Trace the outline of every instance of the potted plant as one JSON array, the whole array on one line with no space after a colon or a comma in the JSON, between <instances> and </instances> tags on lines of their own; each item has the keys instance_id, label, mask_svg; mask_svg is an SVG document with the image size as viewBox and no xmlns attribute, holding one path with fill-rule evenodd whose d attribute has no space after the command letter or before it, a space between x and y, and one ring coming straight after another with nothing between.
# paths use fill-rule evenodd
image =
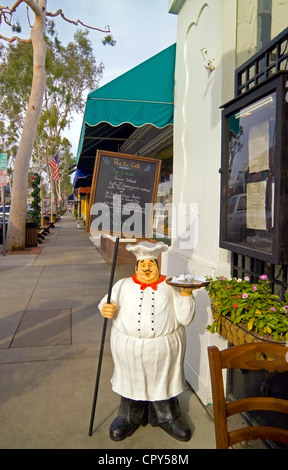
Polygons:
<instances>
[{"instance_id":1,"label":"potted plant","mask_svg":"<svg viewBox=\"0 0 288 470\"><path fill-rule=\"evenodd\" d=\"M264 340L282 342L288 341L288 289L284 295L284 301L280 301L279 296L272 293L271 283L266 275L261 275L257 283L251 283L248 277L240 278L231 278L220 276L215 278L205 277L210 282L205 288L211 299L211 304L214 320L212 324L206 327L212 333L218 332L235 344L239 344L242 342L252 342L256 340ZM234 326L234 330L229 337L223 333L227 330L233 330ZM240 338L236 338L235 327L240 333ZM227 326L227 321L231 325Z\"/></svg>"},{"instance_id":2,"label":"potted plant","mask_svg":"<svg viewBox=\"0 0 288 470\"><path fill-rule=\"evenodd\" d=\"M40 185L41 179L39 175L33 176L32 185L33 190L31 194L33 198L31 205L32 210L31 214L31 218L34 223L36 224L36 228L39 228L41 224L41 208Z\"/></svg>"},{"instance_id":3,"label":"potted plant","mask_svg":"<svg viewBox=\"0 0 288 470\"><path fill-rule=\"evenodd\" d=\"M33 198L31 205L32 210L30 214L31 220L26 222L26 233L25 246L29 247L33 246L37 246L38 242L38 228L40 227L41 217L41 208L40 204L41 200L40 195L40 175L35 175L32 180L32 186L33 190L31 194Z\"/></svg>"}]
</instances>

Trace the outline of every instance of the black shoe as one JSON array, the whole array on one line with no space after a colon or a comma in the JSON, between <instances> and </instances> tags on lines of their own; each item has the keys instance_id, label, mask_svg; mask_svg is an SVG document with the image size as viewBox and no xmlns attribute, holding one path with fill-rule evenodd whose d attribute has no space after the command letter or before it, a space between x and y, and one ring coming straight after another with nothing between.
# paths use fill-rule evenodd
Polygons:
<instances>
[{"instance_id":1,"label":"black shoe","mask_svg":"<svg viewBox=\"0 0 288 470\"><path fill-rule=\"evenodd\" d=\"M139 425L134 423L130 421L124 416L117 416L113 421L111 424L110 429L110 438L115 441L119 441L123 440L127 437L130 436L138 429Z\"/></svg>"},{"instance_id":2,"label":"black shoe","mask_svg":"<svg viewBox=\"0 0 288 470\"><path fill-rule=\"evenodd\" d=\"M192 435L192 433L190 429L186 423L183 417L181 415L169 421L161 423L159 423L159 426L169 434L176 439L182 441L186 442L190 440Z\"/></svg>"},{"instance_id":3,"label":"black shoe","mask_svg":"<svg viewBox=\"0 0 288 470\"><path fill-rule=\"evenodd\" d=\"M126 398L121 395L120 407L119 405L118 416L126 417L129 422L137 423L143 426L147 425L148 419L148 403L145 401L138 401Z\"/></svg>"}]
</instances>

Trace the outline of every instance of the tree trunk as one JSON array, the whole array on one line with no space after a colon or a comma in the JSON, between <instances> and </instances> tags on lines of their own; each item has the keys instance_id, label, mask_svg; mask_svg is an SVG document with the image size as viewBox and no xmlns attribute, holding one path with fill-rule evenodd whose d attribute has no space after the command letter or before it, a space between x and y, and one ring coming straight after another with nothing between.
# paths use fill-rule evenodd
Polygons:
<instances>
[{"instance_id":1,"label":"tree trunk","mask_svg":"<svg viewBox=\"0 0 288 470\"><path fill-rule=\"evenodd\" d=\"M25 246L26 222L27 191L29 166L41 111L46 80L45 64L46 50L47 47L44 39L45 17L47 0L28 0L25 2L31 8L35 14L35 22L31 31L31 37L33 48L33 77L30 98L18 150L16 155L15 162L13 180L13 185L7 237L7 250L10 251L23 249Z\"/></svg>"},{"instance_id":2,"label":"tree trunk","mask_svg":"<svg viewBox=\"0 0 288 470\"><path fill-rule=\"evenodd\" d=\"M55 222L54 218L53 220L54 214L57 215L57 195L56 184L57 184L54 180L52 175L50 175L50 179L51 197L51 213L50 218L51 222Z\"/></svg>"}]
</instances>

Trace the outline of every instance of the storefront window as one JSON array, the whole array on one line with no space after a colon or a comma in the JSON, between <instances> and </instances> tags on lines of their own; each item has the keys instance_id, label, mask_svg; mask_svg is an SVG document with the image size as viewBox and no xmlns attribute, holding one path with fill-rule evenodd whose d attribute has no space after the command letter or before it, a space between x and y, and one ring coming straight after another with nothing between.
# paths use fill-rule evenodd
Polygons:
<instances>
[{"instance_id":1,"label":"storefront window","mask_svg":"<svg viewBox=\"0 0 288 470\"><path fill-rule=\"evenodd\" d=\"M166 159L162 159L160 180L158 188L157 198L157 202L155 206L153 228L153 238L161 240L163 239L167 242L171 241L172 225L172 195L173 173L173 157L171 157Z\"/></svg>"},{"instance_id":2,"label":"storefront window","mask_svg":"<svg viewBox=\"0 0 288 470\"><path fill-rule=\"evenodd\" d=\"M243 245L255 246L259 250L259 243L266 252L271 252L272 244L272 233L274 221L273 212L274 189L275 185L271 169L275 149L274 145L275 127L275 115L276 97L274 93L232 114L229 119L229 148L227 214L227 231L226 236L228 241L236 240Z\"/></svg>"},{"instance_id":3,"label":"storefront window","mask_svg":"<svg viewBox=\"0 0 288 470\"><path fill-rule=\"evenodd\" d=\"M221 221L220 245L237 253L249 254L261 259L278 261L285 252L284 241L286 229L286 221L282 214L285 210L286 198L285 193L287 164L284 157L286 153L285 134L284 128L287 121L287 103L283 98L287 79L283 75L272 80L270 84L251 92L248 96L236 99L225 107L223 114L223 144L222 148Z\"/></svg>"}]
</instances>

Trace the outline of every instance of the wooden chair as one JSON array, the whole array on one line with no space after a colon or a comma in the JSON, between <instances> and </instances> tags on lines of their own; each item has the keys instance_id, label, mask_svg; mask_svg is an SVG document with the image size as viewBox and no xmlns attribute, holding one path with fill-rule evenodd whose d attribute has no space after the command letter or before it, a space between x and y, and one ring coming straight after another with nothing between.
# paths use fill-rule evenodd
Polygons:
<instances>
[{"instance_id":1,"label":"wooden chair","mask_svg":"<svg viewBox=\"0 0 288 470\"><path fill-rule=\"evenodd\" d=\"M232 431L228 431L228 417L238 413L242 413L257 410L267 410L287 413L287 423L288 421L288 400L270 397L254 397L244 398L228 402L225 396L223 378L223 369L231 369L235 368L251 370L260 370L264 369L269 371L282 372L288 371L288 348L282 344L263 342L246 344L231 347L221 351L215 346L208 347L208 352L212 391L214 415L216 446L217 449L227 449L240 442L258 439L280 442L288 444L288 430L269 426L246 426Z\"/></svg>"}]
</instances>

